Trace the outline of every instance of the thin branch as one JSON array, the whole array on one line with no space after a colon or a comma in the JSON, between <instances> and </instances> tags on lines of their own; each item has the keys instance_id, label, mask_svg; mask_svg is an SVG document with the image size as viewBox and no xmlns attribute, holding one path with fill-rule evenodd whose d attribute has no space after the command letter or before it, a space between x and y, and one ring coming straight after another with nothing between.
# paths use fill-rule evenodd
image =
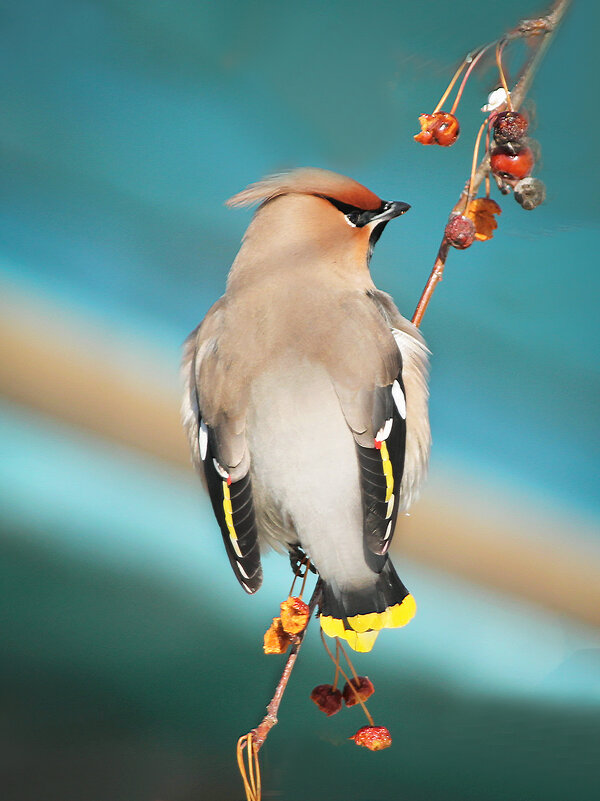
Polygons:
<instances>
[{"instance_id":1,"label":"thin branch","mask_svg":"<svg viewBox=\"0 0 600 801\"><path fill-rule=\"evenodd\" d=\"M517 109L522 105L542 58L550 44L572 0L556 0L548 14L539 18L521 21L517 27L507 33L500 41L500 46L515 39L541 37L541 41L524 66L520 78L510 94L513 108ZM414 313L412 322L419 327L429 302L437 285L442 279L450 243L443 237L433 268ZM489 156L487 152L471 179L464 188L452 211L460 212L470 196L475 196L482 182L488 178L490 170Z\"/></svg>"},{"instance_id":2,"label":"thin branch","mask_svg":"<svg viewBox=\"0 0 600 801\"><path fill-rule=\"evenodd\" d=\"M413 316L412 321L416 327L420 326L423 317L438 282L442 280L443 273L450 245L444 236L441 243L434 265L418 303Z\"/></svg>"},{"instance_id":3,"label":"thin branch","mask_svg":"<svg viewBox=\"0 0 600 801\"><path fill-rule=\"evenodd\" d=\"M292 672L308 626L296 636L279 681L272 698L267 708L267 713L259 725L251 731L253 745L255 753L259 751L266 739L270 731L278 722L277 716L279 707L288 682ZM319 578L312 595L309 604L309 621L320 599L322 583Z\"/></svg>"}]
</instances>

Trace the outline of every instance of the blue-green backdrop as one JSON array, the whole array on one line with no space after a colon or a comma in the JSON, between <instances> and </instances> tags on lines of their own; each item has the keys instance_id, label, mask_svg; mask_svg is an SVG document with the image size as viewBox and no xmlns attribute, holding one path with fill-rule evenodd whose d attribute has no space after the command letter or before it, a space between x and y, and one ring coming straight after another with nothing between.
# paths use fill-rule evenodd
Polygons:
<instances>
[{"instance_id":1,"label":"blue-green backdrop","mask_svg":"<svg viewBox=\"0 0 600 801\"><path fill-rule=\"evenodd\" d=\"M493 83L492 72L475 74L459 111L463 134L453 149L419 148L413 141L418 114L432 108L464 53L542 8L524 1L431 3L373 2L161 2L157 0L29 0L0 4L0 285L11 286L142 342L176 373L180 343L219 295L251 212L225 210L224 199L264 174L286 167L313 165L351 174L385 198L406 200L413 210L386 230L371 264L375 280L410 315L432 263L446 217L467 175L480 107ZM280 665L261 655L261 634L289 582L282 560L268 559L266 586L255 599L245 599L230 573L206 502L191 475L0 397L1 652L0 761L7 800L104 801L238 799L243 795L234 766L234 742L259 719ZM506 198L495 239L452 257L423 327L433 353L431 401L435 464L458 465L494 486L531 493L532 501L598 523L598 169L597 144L598 5L577 1L536 76L530 108L542 154L537 174L547 183L548 202L532 213ZM311 636L264 754L265 798L361 801L520 801L598 798L597 749L600 733L600 634L590 627L414 562L405 569L422 602L420 614L406 631L382 639L371 656L358 662L377 682L374 709L394 731L394 748L376 755L354 749L345 739L361 724L357 710L325 721L306 699L311 687L330 678L325 656Z\"/></svg>"}]
</instances>

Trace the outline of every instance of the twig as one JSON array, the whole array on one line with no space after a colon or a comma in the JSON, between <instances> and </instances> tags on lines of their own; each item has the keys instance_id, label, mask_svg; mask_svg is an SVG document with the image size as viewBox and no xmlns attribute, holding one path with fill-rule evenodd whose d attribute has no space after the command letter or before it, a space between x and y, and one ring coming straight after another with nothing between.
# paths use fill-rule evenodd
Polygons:
<instances>
[{"instance_id":1,"label":"twig","mask_svg":"<svg viewBox=\"0 0 600 801\"><path fill-rule=\"evenodd\" d=\"M259 725L251 731L253 745L255 753L259 751L266 739L270 731L278 723L277 714L282 698L294 666L308 626L296 636L279 681L272 698L267 708L267 713ZM321 596L322 581L318 580L309 603L310 614L309 621Z\"/></svg>"},{"instance_id":2,"label":"twig","mask_svg":"<svg viewBox=\"0 0 600 801\"><path fill-rule=\"evenodd\" d=\"M309 616L305 629L294 637L292 648L285 664L283 671L272 698L267 708L267 713L259 725L238 739L236 754L238 767L244 786L247 801L261 801L261 775L258 754L270 731L278 722L277 715L280 704L295 663L313 612L320 599L322 583L320 579L316 583L309 605ZM310 563L308 562L304 576L303 589Z\"/></svg>"},{"instance_id":3,"label":"twig","mask_svg":"<svg viewBox=\"0 0 600 801\"><path fill-rule=\"evenodd\" d=\"M537 19L521 21L517 27L506 34L500 41L501 48L506 42L521 38L540 36L542 40L524 66L520 77L510 95L513 108L517 109L522 105L542 58L562 20L571 0L556 0L548 14ZM444 236L442 241L432 270L416 308L412 320L417 327L421 324L423 317L437 284L441 281L450 245ZM487 152L471 179L464 188L452 211L459 212L464 206L470 196L475 196L482 182L488 178L490 170L489 158Z\"/></svg>"}]
</instances>

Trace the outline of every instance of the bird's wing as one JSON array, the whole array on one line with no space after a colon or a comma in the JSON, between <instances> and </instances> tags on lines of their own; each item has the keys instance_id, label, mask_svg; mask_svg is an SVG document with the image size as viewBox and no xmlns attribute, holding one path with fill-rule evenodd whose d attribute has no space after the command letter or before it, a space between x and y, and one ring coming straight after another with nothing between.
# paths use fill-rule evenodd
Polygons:
<instances>
[{"instance_id":1,"label":"bird's wing","mask_svg":"<svg viewBox=\"0 0 600 801\"><path fill-rule=\"evenodd\" d=\"M417 498L427 473L431 443L428 407L429 398L428 381L430 353L420 332L415 325L400 314L391 297L385 292L375 290L368 295L389 327L402 358L402 376L406 401L406 436L404 470L399 495L399 504L398 511L406 511Z\"/></svg>"},{"instance_id":2,"label":"bird's wing","mask_svg":"<svg viewBox=\"0 0 600 801\"><path fill-rule=\"evenodd\" d=\"M392 539L399 507L399 496L404 468L406 435L406 405L401 369L391 386L373 388L373 422L374 436L369 446L356 443L360 472L365 544L372 553L382 555L387 552Z\"/></svg>"},{"instance_id":3,"label":"bird's wing","mask_svg":"<svg viewBox=\"0 0 600 801\"><path fill-rule=\"evenodd\" d=\"M375 348L366 359L364 352L353 368L354 383L337 379L336 386L343 412L355 438L360 474L365 545L372 554L384 555L390 547L398 512L406 509L414 498L426 470L429 450L429 428L427 412L427 351L417 330L400 315L389 296L374 290L365 301L370 306L365 311L363 341L367 347ZM373 565L376 570L379 563L375 560Z\"/></svg>"},{"instance_id":4,"label":"bird's wing","mask_svg":"<svg viewBox=\"0 0 600 801\"><path fill-rule=\"evenodd\" d=\"M219 337L223 322L223 301L218 301L209 312L201 325L188 338L185 344L182 368L185 387L182 411L184 423L190 443L194 465L204 478L232 568L244 590L251 594L258 590L262 582L262 574L256 520L249 469L250 465L245 436L245 416L242 401L228 402L226 379L227 367L219 357Z\"/></svg>"}]
</instances>

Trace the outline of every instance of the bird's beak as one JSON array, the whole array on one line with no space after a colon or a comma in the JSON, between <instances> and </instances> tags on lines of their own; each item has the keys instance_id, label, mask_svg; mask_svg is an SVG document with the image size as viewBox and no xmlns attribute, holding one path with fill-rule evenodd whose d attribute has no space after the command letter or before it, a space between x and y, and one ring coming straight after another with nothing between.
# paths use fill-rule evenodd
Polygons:
<instances>
[{"instance_id":1,"label":"bird's beak","mask_svg":"<svg viewBox=\"0 0 600 801\"><path fill-rule=\"evenodd\" d=\"M390 201L384 203L381 211L370 218L369 222L374 223L386 222L403 214L408 211L411 207L409 204L399 201Z\"/></svg>"}]
</instances>

